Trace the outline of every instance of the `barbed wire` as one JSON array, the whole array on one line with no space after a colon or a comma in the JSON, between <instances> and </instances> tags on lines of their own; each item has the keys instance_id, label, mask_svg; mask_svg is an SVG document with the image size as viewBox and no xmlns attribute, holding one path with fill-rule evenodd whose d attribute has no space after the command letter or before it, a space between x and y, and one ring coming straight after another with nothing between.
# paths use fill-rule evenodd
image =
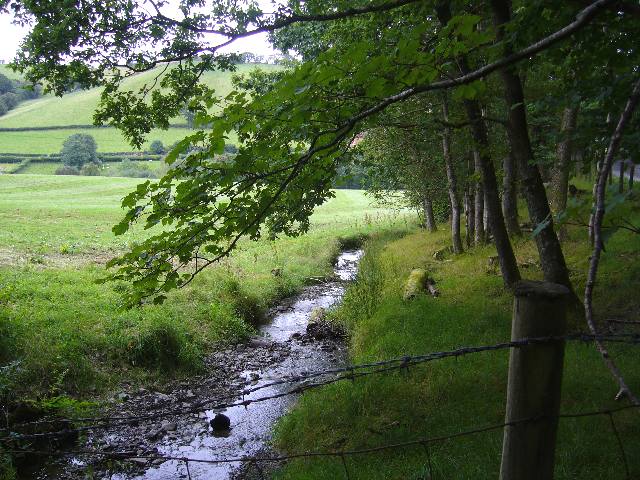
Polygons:
<instances>
[{"instance_id":1,"label":"barbed wire","mask_svg":"<svg viewBox=\"0 0 640 480\"><path fill-rule=\"evenodd\" d=\"M202 413L202 409L219 410L240 406L247 407L252 404L299 394L312 389L342 381L401 370L417 365L447 358L453 358L477 353L515 348L531 345L562 341L592 342L596 340L637 345L640 344L640 334L622 334L596 335L579 333L560 336L551 336L530 338L488 345L462 347L451 350L432 352L420 355L399 357L382 361L365 363L289 376L253 387L244 389L237 394L208 399L193 404L187 408L174 409L138 415L45 419L17 424L9 428L0 428L1 432L9 435L0 438L0 442L46 438L62 437L92 430L108 429L148 420L156 421L163 418ZM284 391L251 399L243 398L260 390L293 383L302 382L330 375L334 377L311 383L302 383ZM49 424L73 424L91 423L92 424L46 432L32 433L20 433L13 430ZM222 400L242 396L242 400L227 402Z\"/></svg>"},{"instance_id":2,"label":"barbed wire","mask_svg":"<svg viewBox=\"0 0 640 480\"><path fill-rule=\"evenodd\" d=\"M138 454L134 451L109 452L87 449L67 450L63 451L14 448L5 450L6 453L15 454L30 454L46 456L56 455L69 456L96 456L118 460L136 459L174 461L190 463L216 464L224 464L244 462L283 462L296 459L317 457L342 457L375 453L383 451L431 444L468 436L525 424L555 419L572 419L599 416L608 416L611 422L614 433L618 438L626 473L630 472L623 445L613 419L613 413L640 408L639 405L631 404L614 408L595 410L554 415L543 415L477 427L453 433L370 447L349 450L319 451L301 452L283 455L261 456L242 456L212 459L205 459L183 456Z\"/></svg>"}]
</instances>

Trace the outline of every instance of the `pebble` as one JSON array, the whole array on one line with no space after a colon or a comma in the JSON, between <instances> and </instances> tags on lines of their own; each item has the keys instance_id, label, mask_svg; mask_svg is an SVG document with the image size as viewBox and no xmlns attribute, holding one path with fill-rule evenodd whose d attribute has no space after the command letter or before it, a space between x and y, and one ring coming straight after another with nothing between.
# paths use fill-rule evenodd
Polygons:
<instances>
[{"instance_id":1,"label":"pebble","mask_svg":"<svg viewBox=\"0 0 640 480\"><path fill-rule=\"evenodd\" d=\"M177 430L177 424L174 422L163 422L161 428L163 431L168 432L172 432L176 430Z\"/></svg>"}]
</instances>

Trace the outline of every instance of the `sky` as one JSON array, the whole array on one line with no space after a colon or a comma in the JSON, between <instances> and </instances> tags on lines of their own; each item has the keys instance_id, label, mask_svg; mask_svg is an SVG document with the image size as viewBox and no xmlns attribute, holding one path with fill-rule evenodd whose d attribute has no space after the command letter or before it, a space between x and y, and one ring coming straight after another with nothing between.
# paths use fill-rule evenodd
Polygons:
<instances>
[{"instance_id":1,"label":"sky","mask_svg":"<svg viewBox=\"0 0 640 480\"><path fill-rule=\"evenodd\" d=\"M26 28L12 24L12 15L0 13L0 59L7 63L13 59L19 47L21 41L28 32ZM266 33L238 40L230 46L220 50L222 53L239 52L250 52L259 55L265 56L275 53L269 43Z\"/></svg>"}]
</instances>

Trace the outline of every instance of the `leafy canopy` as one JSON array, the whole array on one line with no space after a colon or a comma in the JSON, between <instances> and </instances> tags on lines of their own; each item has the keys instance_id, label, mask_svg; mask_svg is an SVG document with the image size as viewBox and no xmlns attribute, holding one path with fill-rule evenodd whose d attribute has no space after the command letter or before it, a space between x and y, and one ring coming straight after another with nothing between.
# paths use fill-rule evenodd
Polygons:
<instances>
[{"instance_id":1,"label":"leafy canopy","mask_svg":"<svg viewBox=\"0 0 640 480\"><path fill-rule=\"evenodd\" d=\"M187 284L201 269L229 254L243 236L255 240L263 236L296 235L307 231L312 210L332 196L330 186L355 135L385 125L385 109L441 88L454 88L454 101L486 95L485 77L499 66L490 63L500 56L490 15L482 3L458 12L443 29L434 18L435 2L414 0L290 1L264 13L255 3L180 1L178 17L171 17L167 2L140 3L124 0L97 2L5 0L0 7L12 8L23 22L32 22L33 29L15 63L31 82L45 82L48 89L61 95L70 85L105 86L95 121L119 127L134 146L139 146L152 128L163 128L186 107L193 116L194 131L167 153L168 172L160 181L142 183L122 201L127 213L113 231L123 235L135 222L141 222L151 235L112 263L112 279L130 280L129 305L151 298L160 303L171 289ZM219 53L221 45L258 32L274 33L274 40L284 46L300 48L304 60L275 77L257 75L237 81L236 89L223 98L201 81L203 73L213 69L234 69L236 56ZM463 78L449 78L459 55L466 55L475 62L494 65ZM155 80L136 91L121 90L124 77L154 68ZM551 28L562 27L561 17L538 18L526 32L538 39ZM518 5L516 23L536 10L542 1ZM232 132L238 136L238 151L233 155L222 155Z\"/></svg>"}]
</instances>

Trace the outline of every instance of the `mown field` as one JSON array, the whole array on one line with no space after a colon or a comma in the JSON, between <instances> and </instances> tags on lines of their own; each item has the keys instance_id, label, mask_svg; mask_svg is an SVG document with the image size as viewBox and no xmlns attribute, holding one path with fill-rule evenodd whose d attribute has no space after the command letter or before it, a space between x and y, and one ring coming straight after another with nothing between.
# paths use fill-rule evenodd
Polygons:
<instances>
[{"instance_id":1,"label":"mown field","mask_svg":"<svg viewBox=\"0 0 640 480\"><path fill-rule=\"evenodd\" d=\"M75 125L92 125L94 113L100 100L101 88L94 88L84 91L72 92L61 97L49 95L23 103L0 118L0 128L24 128ZM40 131L36 130L0 132L0 151L8 153L46 153L59 152L64 140L73 133L88 133L94 136L100 152L117 152L134 150L117 130L112 128L98 129L61 129ZM202 80L222 98L232 90L231 72L206 72ZM148 141L145 147L154 140L160 140L167 146L184 137L189 130L182 128L171 128L167 130L153 130L148 136ZM124 89L136 91L145 85L153 82L160 69L136 75L126 80L123 84ZM248 73L259 65L242 64L237 66L237 74ZM270 70L281 68L274 65L261 64L258 68ZM182 124L186 122L184 118L178 117L172 121L176 124ZM6 74L6 66L1 72Z\"/></svg>"},{"instance_id":2,"label":"mown field","mask_svg":"<svg viewBox=\"0 0 640 480\"><path fill-rule=\"evenodd\" d=\"M512 296L504 289L501 277L489 269L486 260L496 252L491 245L437 261L431 255L449 244L448 227L434 234L416 233L401 237L394 234L379 234L368 242L357 283L347 293L341 308L333 316L350 330L352 362L361 363L506 341L510 338ZM508 351L499 351L446 359L412 367L408 370L342 382L305 394L298 407L278 424L276 445L288 453L315 451L347 451L450 435L503 422L506 394ZM431 444L428 453L423 445L345 457L350 479L463 479L498 478L503 432L499 429ZM625 462L608 416L560 420L555 479L585 479L640 478L640 424L637 411L631 410L613 414L631 474L626 477ZM598 281L595 304L598 320L605 331L638 332L636 325L626 329L607 320L640 321L640 297L637 292L640 275L640 234L617 232L608 243ZM561 413L579 413L628 405L628 400L614 401L618 388L592 344L568 343L566 352ZM275 476L279 479L333 479L346 477L340 457L294 460ZM571 227L564 246L576 291L582 296L590 251L584 227ZM442 295L436 299L423 293L412 301L402 301L403 284L412 269L423 266L435 279ZM639 347L613 345L611 349L633 391L640 390ZM519 263L530 265L521 271L526 278L541 279L534 241L528 236L514 243ZM640 202L637 197L617 214L637 225L640 221ZM570 321L572 331L586 331L584 320L574 312Z\"/></svg>"},{"instance_id":3,"label":"mown field","mask_svg":"<svg viewBox=\"0 0 640 480\"><path fill-rule=\"evenodd\" d=\"M217 344L236 341L248 335L266 307L282 297L290 295L314 276L330 275L332 260L338 252L341 238L352 238L379 230L410 229L413 215L376 208L361 191L336 191L336 197L318 209L308 235L271 241L245 242L232 258L200 275L189 287L172 294L164 306L150 306L128 311L120 309L118 285L99 285L94 282L105 275L104 262L144 235L140 230L115 238L110 229L121 217L120 199L140 182L136 179L35 175L1 175L0 180L0 365L9 366L0 372L0 397L13 400L29 398L41 401L58 396L78 398L94 397L111 390L121 380L163 381L172 376L198 371L204 354ZM275 268L281 269L282 275L275 278L270 271Z\"/></svg>"}]
</instances>

